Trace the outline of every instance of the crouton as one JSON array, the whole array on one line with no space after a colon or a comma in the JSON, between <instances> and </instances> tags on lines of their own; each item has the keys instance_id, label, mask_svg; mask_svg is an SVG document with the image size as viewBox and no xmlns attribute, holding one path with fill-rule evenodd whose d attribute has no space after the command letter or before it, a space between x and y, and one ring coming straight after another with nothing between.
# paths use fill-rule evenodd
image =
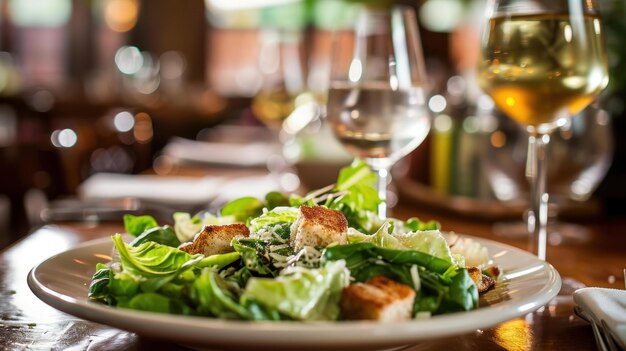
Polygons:
<instances>
[{"instance_id":1,"label":"crouton","mask_svg":"<svg viewBox=\"0 0 626 351\"><path fill-rule=\"evenodd\" d=\"M500 270L498 266L493 265L485 268L482 270L484 274L490 277L495 280L497 280L500 275Z\"/></svg>"},{"instance_id":2,"label":"crouton","mask_svg":"<svg viewBox=\"0 0 626 351\"><path fill-rule=\"evenodd\" d=\"M248 237L250 233L248 228L242 224L232 224L228 225L213 225L205 226L203 230L198 234L197 234L192 242L180 246L179 249L190 254L202 254L206 256L217 254L225 253L234 251L230 244L231 244L232 239L238 236Z\"/></svg>"},{"instance_id":3,"label":"crouton","mask_svg":"<svg viewBox=\"0 0 626 351\"><path fill-rule=\"evenodd\" d=\"M300 250L303 246L324 247L332 243L347 244L347 236L348 224L345 217L341 211L326 208L321 206L309 207L304 205L300 207L300 212L296 220L292 225L291 229L290 244L296 251Z\"/></svg>"},{"instance_id":4,"label":"crouton","mask_svg":"<svg viewBox=\"0 0 626 351\"><path fill-rule=\"evenodd\" d=\"M495 280L489 276L482 273L480 269L476 267L469 267L468 270L469 275L476 285L479 293L485 292L492 288L495 284Z\"/></svg>"},{"instance_id":5,"label":"crouton","mask_svg":"<svg viewBox=\"0 0 626 351\"><path fill-rule=\"evenodd\" d=\"M398 283L383 276L376 276L363 283L358 283L350 285L342 290L341 309L344 318L354 320L374 320L382 322L392 322L410 320L412 316L414 301L416 294L412 288L406 285Z\"/></svg>"}]
</instances>

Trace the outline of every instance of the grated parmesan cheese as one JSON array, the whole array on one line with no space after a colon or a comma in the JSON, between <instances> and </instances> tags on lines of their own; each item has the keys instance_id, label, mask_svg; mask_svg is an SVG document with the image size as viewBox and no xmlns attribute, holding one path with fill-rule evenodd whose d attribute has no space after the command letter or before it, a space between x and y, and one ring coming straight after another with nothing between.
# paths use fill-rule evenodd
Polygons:
<instances>
[{"instance_id":1,"label":"grated parmesan cheese","mask_svg":"<svg viewBox=\"0 0 626 351\"><path fill-rule=\"evenodd\" d=\"M415 291L420 291L421 287L421 281L419 276L418 269L417 265L412 265L410 269L410 272L413 284Z\"/></svg>"}]
</instances>

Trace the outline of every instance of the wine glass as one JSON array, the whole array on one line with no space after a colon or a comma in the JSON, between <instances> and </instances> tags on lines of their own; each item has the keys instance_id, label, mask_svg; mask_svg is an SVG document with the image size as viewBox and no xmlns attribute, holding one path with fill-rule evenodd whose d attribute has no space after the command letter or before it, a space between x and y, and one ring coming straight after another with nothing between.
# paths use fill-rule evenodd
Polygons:
<instances>
[{"instance_id":1,"label":"wine glass","mask_svg":"<svg viewBox=\"0 0 626 351\"><path fill-rule=\"evenodd\" d=\"M365 161L378 176L377 189L382 202L378 209L379 218L386 218L386 189L390 177L389 172L392 165L420 145L429 132L431 121L425 105L425 85L426 79L415 12L409 7L396 5L388 8L364 8L359 12L353 30L334 33L330 84L327 106L327 118L335 136L349 152Z\"/></svg>"},{"instance_id":2,"label":"wine glass","mask_svg":"<svg viewBox=\"0 0 626 351\"><path fill-rule=\"evenodd\" d=\"M604 42L604 36L597 0L492 0L488 6L488 22L484 32L478 69L479 84L493 99L500 110L525 128L528 133L528 149L526 165L526 176L530 185L530 209L527 216L527 226L531 236L531 251L541 259L546 260L548 208L546 150L553 130L566 124L568 119L582 110L594 100L608 84L608 68Z\"/></svg>"},{"instance_id":3,"label":"wine glass","mask_svg":"<svg viewBox=\"0 0 626 351\"><path fill-rule=\"evenodd\" d=\"M270 131L275 137L278 142L279 150L274 154L268 156L267 167L270 173L277 178L283 191L296 191L300 184L300 180L292 166L289 154L289 146L293 141L294 135L285 129L285 121L293 115L303 115L295 112L307 108L303 106L308 102L305 84L305 66L303 60L303 48L302 33L298 30L286 28L265 28L259 32L260 38L259 68L261 75L261 87L251 102L251 109L254 114Z\"/></svg>"},{"instance_id":4,"label":"wine glass","mask_svg":"<svg viewBox=\"0 0 626 351\"><path fill-rule=\"evenodd\" d=\"M547 171L547 191L551 194L548 213L548 241L549 245L574 244L586 244L590 239L590 232L583 226L565 221L560 218L560 212L570 212L570 216L582 214L592 215L597 214L597 206L592 203L585 204L604 178L611 164L614 150L614 142L609 113L594 103L573 117L566 125L555 130L551 136L550 145L547 156L550 161L550 167ZM497 199L506 203L520 203L520 197L526 197L528 188L524 178L524 155L527 148L526 131L512 121L498 113L496 119L499 123L497 129L489 132L490 143L484 160L485 174ZM494 223L493 229L496 236L520 239L528 235L526 225L521 219L511 222L506 221Z\"/></svg>"}]
</instances>

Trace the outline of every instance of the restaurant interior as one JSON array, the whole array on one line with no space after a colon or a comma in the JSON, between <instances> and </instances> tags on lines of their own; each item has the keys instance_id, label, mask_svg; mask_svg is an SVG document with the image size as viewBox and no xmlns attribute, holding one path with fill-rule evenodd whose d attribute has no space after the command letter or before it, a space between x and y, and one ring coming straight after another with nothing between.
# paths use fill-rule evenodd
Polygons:
<instances>
[{"instance_id":1,"label":"restaurant interior","mask_svg":"<svg viewBox=\"0 0 626 351\"><path fill-rule=\"evenodd\" d=\"M323 116L328 85L332 31L346 25L358 2L348 1L216 1L189 0L184 2L161 0L149 4L138 0L106 0L96 1L48 0L44 6L33 0L1 1L0 45L0 161L3 171L0 176L0 242L4 247L47 221L81 216L81 207L104 213L131 206L99 193L90 194L86 181L97 174L203 174L203 168L265 168L276 173L290 169L281 190L311 189L332 182L337 169L352 159L324 130ZM524 141L477 87L473 73L476 64L482 7L478 2L457 0L403 1L417 9L430 89L428 105L435 121L426 142L397 165L396 193L422 205L484 220L495 220L487 213L494 206L503 216L516 215L528 189L523 178ZM582 221L624 214L626 161L623 150L625 83L623 33L623 3L606 1L605 23L610 64L610 86L596 102L599 123L564 128L554 137L549 184L566 219L569 214ZM265 145L223 161L215 143ZM279 144L275 125L295 111L291 130L280 136L289 140L283 155L272 147ZM198 197L186 202L198 206ZM292 85L285 92L285 81Z\"/></svg>"},{"instance_id":2,"label":"restaurant interior","mask_svg":"<svg viewBox=\"0 0 626 351\"><path fill-rule=\"evenodd\" d=\"M400 4L415 10L426 75L425 107L430 117L430 130L419 146L394 163L385 193L389 214L404 219L418 215L441 222L444 229L506 242L525 250L527 223L530 191L526 176L528 141L525 129L507 117L480 87L477 75L486 1L460 0L31 0L0 0L0 250L8 253L35 232L79 224L69 231L88 233L120 225L124 214L151 215L161 223L171 223L174 212L215 213L227 202L243 196L263 197L268 191L302 194L334 183L340 169L352 163L355 156L341 145L331 130L327 116L333 59L349 63L350 56L333 57L335 35L349 28L361 8ZM626 152L626 34L626 3L620 0L600 0L610 76L608 86L590 105L551 132L547 157L548 262L554 264L563 277L572 276L585 284L624 289L622 252L626 249ZM591 329L573 314L572 303L534 315L538 330L522 318L474 337L463 349L560 349L550 343L573 331L579 334L566 345L585 347L592 345ZM600 269L580 269L583 260L599 259L607 251ZM432 344L432 349L446 349L455 339ZM158 346L151 340L139 342L138 350ZM536 337L520 337L529 327ZM557 324L545 320L556 315L560 318ZM87 235L74 243L92 238Z\"/></svg>"}]
</instances>

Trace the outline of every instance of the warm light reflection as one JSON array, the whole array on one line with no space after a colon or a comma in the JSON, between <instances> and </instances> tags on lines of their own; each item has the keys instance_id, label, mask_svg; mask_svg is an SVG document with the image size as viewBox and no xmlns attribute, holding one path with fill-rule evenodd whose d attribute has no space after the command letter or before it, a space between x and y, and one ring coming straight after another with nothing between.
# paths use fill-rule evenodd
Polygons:
<instances>
[{"instance_id":1,"label":"warm light reflection","mask_svg":"<svg viewBox=\"0 0 626 351\"><path fill-rule=\"evenodd\" d=\"M513 106L514 106L516 102L514 98L512 97L507 97L505 101L507 105L512 107Z\"/></svg>"},{"instance_id":2,"label":"warm light reflection","mask_svg":"<svg viewBox=\"0 0 626 351\"><path fill-rule=\"evenodd\" d=\"M110 255L102 254L94 254L94 257L107 261L111 261L111 259L112 259Z\"/></svg>"},{"instance_id":3,"label":"warm light reflection","mask_svg":"<svg viewBox=\"0 0 626 351\"><path fill-rule=\"evenodd\" d=\"M492 259L499 258L507 254L508 252L508 250L503 250L499 252L493 255L492 254Z\"/></svg>"},{"instance_id":4,"label":"warm light reflection","mask_svg":"<svg viewBox=\"0 0 626 351\"><path fill-rule=\"evenodd\" d=\"M503 147L506 143L507 139L505 134L501 131L496 131L491 134L490 138L490 142L494 148L499 148Z\"/></svg>"},{"instance_id":5,"label":"warm light reflection","mask_svg":"<svg viewBox=\"0 0 626 351\"><path fill-rule=\"evenodd\" d=\"M528 350L531 348L533 336L532 331L525 321L521 317L501 324L496 327L494 333L494 341L500 346L509 351L524 350Z\"/></svg>"},{"instance_id":6,"label":"warm light reflection","mask_svg":"<svg viewBox=\"0 0 626 351\"><path fill-rule=\"evenodd\" d=\"M139 11L139 2L136 0L107 0L104 4L104 18L105 22L110 29L117 32L126 32L132 29L136 24Z\"/></svg>"},{"instance_id":7,"label":"warm light reflection","mask_svg":"<svg viewBox=\"0 0 626 351\"><path fill-rule=\"evenodd\" d=\"M152 121L150 116L147 113L141 112L135 115L135 126L133 132L136 141L142 144L148 143L152 140L153 134Z\"/></svg>"}]
</instances>

